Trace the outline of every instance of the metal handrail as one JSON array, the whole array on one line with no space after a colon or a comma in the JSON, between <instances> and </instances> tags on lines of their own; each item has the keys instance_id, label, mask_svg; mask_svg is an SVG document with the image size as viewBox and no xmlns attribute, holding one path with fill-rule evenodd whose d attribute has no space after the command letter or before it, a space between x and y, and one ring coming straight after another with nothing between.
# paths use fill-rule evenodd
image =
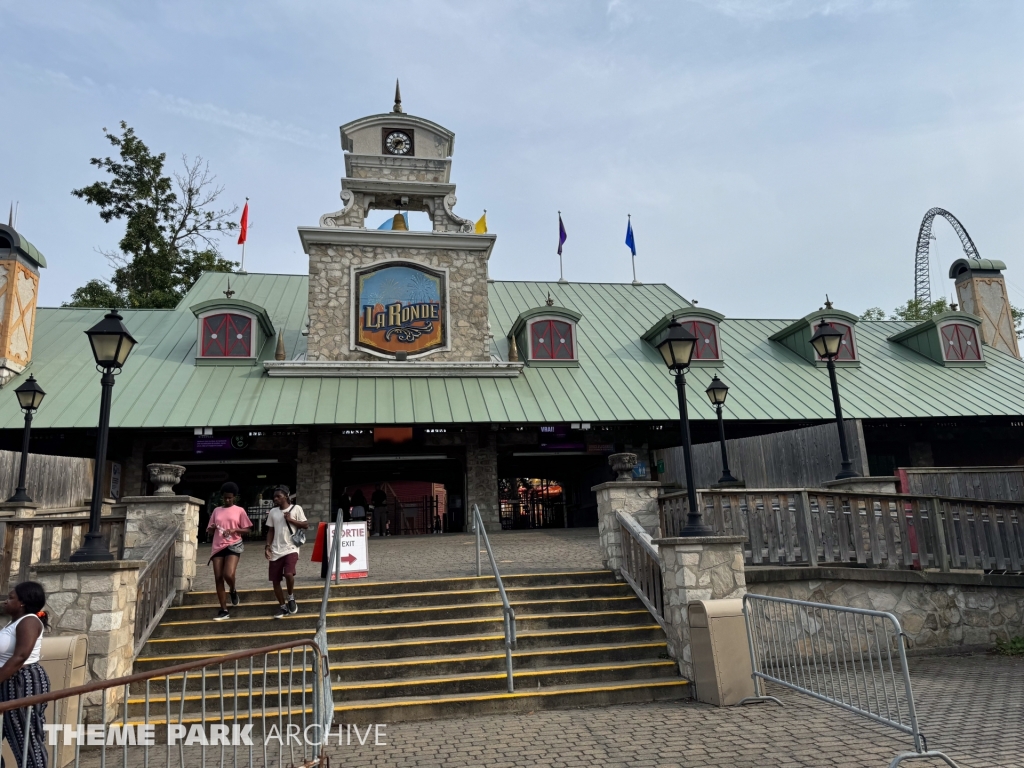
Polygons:
<instances>
[{"instance_id":1,"label":"metal handrail","mask_svg":"<svg viewBox=\"0 0 1024 768\"><path fill-rule=\"evenodd\" d=\"M472 529L476 535L476 554L477 576L482 577L480 546L482 537L503 605L503 616L507 678L507 688L509 693L514 692L514 687L512 661L512 652L516 647L517 643L515 619L515 613L506 594L489 539L483 523L478 505L474 503L472 508L473 512Z\"/></svg>"},{"instance_id":2,"label":"metal handrail","mask_svg":"<svg viewBox=\"0 0 1024 768\"><path fill-rule=\"evenodd\" d=\"M314 640L319 650L324 663L328 680L330 667L327 631L327 613L333 574L340 572L340 551L341 531L343 520L343 511L339 507L334 523L334 532L328 554L328 565L318 620L314 636ZM334 705L332 692L329 685L324 687L324 727L329 730L333 722ZM325 529L325 539L327 534Z\"/></svg>"}]
</instances>

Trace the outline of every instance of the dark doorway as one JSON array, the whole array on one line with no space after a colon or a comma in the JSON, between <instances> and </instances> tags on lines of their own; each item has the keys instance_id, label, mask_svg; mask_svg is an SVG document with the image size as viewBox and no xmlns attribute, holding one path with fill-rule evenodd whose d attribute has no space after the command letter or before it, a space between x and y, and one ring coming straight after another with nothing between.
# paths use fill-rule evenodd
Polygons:
<instances>
[{"instance_id":1,"label":"dark doorway","mask_svg":"<svg viewBox=\"0 0 1024 768\"><path fill-rule=\"evenodd\" d=\"M332 461L332 508L336 513L344 494L353 495L358 488L368 501L379 486L387 498L385 512L388 535L416 535L464 531L466 526L464 503L465 469L462 460L445 455L393 455L381 454L373 456L336 455ZM371 524L371 531L380 530ZM373 514L381 514L378 508Z\"/></svg>"},{"instance_id":2,"label":"dark doorway","mask_svg":"<svg viewBox=\"0 0 1024 768\"><path fill-rule=\"evenodd\" d=\"M588 527L597 525L597 502L592 486L613 478L604 454L528 453L499 455L498 470L502 520L502 527L507 529Z\"/></svg>"}]
</instances>

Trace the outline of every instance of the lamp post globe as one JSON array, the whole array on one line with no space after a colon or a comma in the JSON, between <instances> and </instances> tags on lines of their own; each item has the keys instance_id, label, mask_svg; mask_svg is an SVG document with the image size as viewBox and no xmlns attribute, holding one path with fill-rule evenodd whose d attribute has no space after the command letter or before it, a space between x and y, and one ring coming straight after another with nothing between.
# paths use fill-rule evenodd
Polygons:
<instances>
[{"instance_id":1,"label":"lamp post globe","mask_svg":"<svg viewBox=\"0 0 1024 768\"><path fill-rule=\"evenodd\" d=\"M838 387L835 360L838 356L842 345L843 333L822 319L809 340L819 357L825 359L829 375L832 396L841 452L841 469L835 478L840 480L861 476L853 469L849 456Z\"/></svg>"},{"instance_id":2,"label":"lamp post globe","mask_svg":"<svg viewBox=\"0 0 1024 768\"><path fill-rule=\"evenodd\" d=\"M729 386L715 374L705 391L711 403L716 410L722 459L722 474L718 482L719 485L738 485L739 481L732 474L729 468L724 429L723 412L723 407L729 392Z\"/></svg>"},{"instance_id":3,"label":"lamp post globe","mask_svg":"<svg viewBox=\"0 0 1024 768\"><path fill-rule=\"evenodd\" d=\"M687 487L688 509L686 526L678 533L682 537L708 536L713 534L713 530L702 523L700 512L697 505L692 465L691 442L685 388L685 373L691 362L697 339L695 335L678 319L674 319L667 329L657 347L666 365L675 377L680 415L680 425Z\"/></svg>"},{"instance_id":4,"label":"lamp post globe","mask_svg":"<svg viewBox=\"0 0 1024 768\"><path fill-rule=\"evenodd\" d=\"M25 422L23 430L23 443L20 461L19 482L14 494L9 498L7 502L16 502L31 503L32 499L27 495L27 465L30 443L31 425L34 413L40 406L46 393L35 379L31 373L27 380L15 389L15 394L25 415Z\"/></svg>"},{"instance_id":5,"label":"lamp post globe","mask_svg":"<svg viewBox=\"0 0 1024 768\"><path fill-rule=\"evenodd\" d=\"M85 332L89 340L97 367L102 372L99 428L97 440L89 529L80 548L69 557L72 562L113 560L114 556L103 541L100 526L103 497L103 483L107 449L112 392L116 372L122 369L130 353L137 342L131 335L116 309L112 309L100 322Z\"/></svg>"}]
</instances>

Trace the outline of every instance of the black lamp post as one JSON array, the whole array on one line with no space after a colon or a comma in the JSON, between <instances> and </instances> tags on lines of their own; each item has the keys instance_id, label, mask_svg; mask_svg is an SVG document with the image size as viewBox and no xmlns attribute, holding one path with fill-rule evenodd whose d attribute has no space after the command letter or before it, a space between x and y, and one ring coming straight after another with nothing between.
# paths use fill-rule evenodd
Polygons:
<instances>
[{"instance_id":1,"label":"black lamp post","mask_svg":"<svg viewBox=\"0 0 1024 768\"><path fill-rule=\"evenodd\" d=\"M688 511L686 524L680 532L680 536L684 537L713 535L713 530L702 523L700 510L698 510L692 469L691 442L685 391L685 373L691 361L697 339L677 318L669 326L666 334L657 347L669 369L674 373L679 401L681 432L683 447L688 499Z\"/></svg>"},{"instance_id":2,"label":"black lamp post","mask_svg":"<svg viewBox=\"0 0 1024 768\"><path fill-rule=\"evenodd\" d=\"M817 327L810 341L818 355L826 360L829 374L841 452L841 471L837 474L836 479L844 479L861 476L852 469L852 464L849 458L836 373L835 360L840 351L843 333L831 326L823 320Z\"/></svg>"},{"instance_id":3,"label":"black lamp post","mask_svg":"<svg viewBox=\"0 0 1024 768\"><path fill-rule=\"evenodd\" d=\"M69 557L72 562L113 560L113 556L103 542L100 527L103 497L102 488L106 460L112 390L114 383L115 371L120 371L136 342L123 323L121 317L116 310L112 310L102 320L86 332L90 342L98 370L102 371L100 417L94 471L94 478L90 514L89 530L85 535L83 545Z\"/></svg>"},{"instance_id":4,"label":"black lamp post","mask_svg":"<svg viewBox=\"0 0 1024 768\"><path fill-rule=\"evenodd\" d=\"M39 407L45 395L44 391L31 374L14 392L25 415L25 423L23 433L23 442L20 466L18 486L13 496L9 497L8 502L33 502L27 493L26 484L27 464L30 441L31 424L35 410Z\"/></svg>"},{"instance_id":5,"label":"black lamp post","mask_svg":"<svg viewBox=\"0 0 1024 768\"><path fill-rule=\"evenodd\" d=\"M723 467L722 475L718 482L720 484L738 484L737 480L731 473L728 465L728 461L723 419L723 407L728 394L729 388L716 374L705 391L716 410L718 423Z\"/></svg>"}]
</instances>

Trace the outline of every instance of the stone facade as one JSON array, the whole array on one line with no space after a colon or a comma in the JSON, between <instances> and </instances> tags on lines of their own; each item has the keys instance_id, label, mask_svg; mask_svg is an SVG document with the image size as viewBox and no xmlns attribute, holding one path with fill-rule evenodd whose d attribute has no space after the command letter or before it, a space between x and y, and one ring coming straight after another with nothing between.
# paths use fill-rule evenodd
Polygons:
<instances>
[{"instance_id":1,"label":"stone facade","mask_svg":"<svg viewBox=\"0 0 1024 768\"><path fill-rule=\"evenodd\" d=\"M376 179L394 181L405 181L447 184L450 178L451 160L446 159L364 155L346 154L345 159L347 177L354 179Z\"/></svg>"},{"instance_id":2,"label":"stone facade","mask_svg":"<svg viewBox=\"0 0 1024 768\"><path fill-rule=\"evenodd\" d=\"M474 503L478 505L485 528L488 532L501 530L497 477L497 457L496 434L486 426L478 428L475 442L468 439L466 450L466 485L467 489L466 516L467 525L472 524L472 508Z\"/></svg>"},{"instance_id":3,"label":"stone facade","mask_svg":"<svg viewBox=\"0 0 1024 768\"><path fill-rule=\"evenodd\" d=\"M134 655L134 635L138 577L144 561L121 560L112 562L56 563L34 566L31 577L42 584L47 594L47 606L54 635L88 634L87 666L89 681L107 680L130 674ZM117 706L123 699L123 686L85 695L84 716L87 722L99 723L102 703L105 694L108 722L116 716Z\"/></svg>"},{"instance_id":4,"label":"stone facade","mask_svg":"<svg viewBox=\"0 0 1024 768\"><path fill-rule=\"evenodd\" d=\"M135 555L144 556L147 549L171 526L178 526L178 532L175 544L175 575L177 582L176 590L181 594L190 590L195 579L198 530L200 509L205 502L192 496L128 496L121 501L126 505L125 554L126 558Z\"/></svg>"},{"instance_id":5,"label":"stone facade","mask_svg":"<svg viewBox=\"0 0 1024 768\"><path fill-rule=\"evenodd\" d=\"M432 361L488 361L490 357L490 330L488 317L487 264L490 249L444 249L389 247L323 244L312 242L309 247L309 327L307 359L321 361L360 360L367 361L381 359L364 351L350 349L352 306L351 266L363 266L390 260L412 262L437 269L447 269L449 306L448 329L450 350L435 352L425 359Z\"/></svg>"},{"instance_id":6,"label":"stone facade","mask_svg":"<svg viewBox=\"0 0 1024 768\"><path fill-rule=\"evenodd\" d=\"M678 661L681 676L690 680L694 679L691 651L690 631L687 607L693 601L738 598L742 598L746 591L742 545L745 540L743 536L709 536L703 537L657 539L653 542L660 547L663 573L665 622L670 655Z\"/></svg>"},{"instance_id":7,"label":"stone facade","mask_svg":"<svg viewBox=\"0 0 1024 768\"><path fill-rule=\"evenodd\" d=\"M1024 578L1009 576L839 568L813 568L813 575L827 578L805 578L807 569L776 569L753 569L748 571L749 590L753 593L838 605L892 612L911 640L911 649L945 648L963 646L990 646L996 641L1024 635Z\"/></svg>"},{"instance_id":8,"label":"stone facade","mask_svg":"<svg viewBox=\"0 0 1024 768\"><path fill-rule=\"evenodd\" d=\"M332 518L331 509L331 444L330 435L311 430L300 437L298 448L298 459L296 467L296 501L302 508L309 521L329 522Z\"/></svg>"},{"instance_id":9,"label":"stone facade","mask_svg":"<svg viewBox=\"0 0 1024 768\"><path fill-rule=\"evenodd\" d=\"M592 490L596 493L598 508L598 533L604 566L613 572L620 579L619 572L622 565L621 538L619 523L616 518L616 511L621 511L625 515L633 517L649 535L657 536L660 528L660 521L658 503L658 495L661 484L656 482L612 481L594 486Z\"/></svg>"}]
</instances>

